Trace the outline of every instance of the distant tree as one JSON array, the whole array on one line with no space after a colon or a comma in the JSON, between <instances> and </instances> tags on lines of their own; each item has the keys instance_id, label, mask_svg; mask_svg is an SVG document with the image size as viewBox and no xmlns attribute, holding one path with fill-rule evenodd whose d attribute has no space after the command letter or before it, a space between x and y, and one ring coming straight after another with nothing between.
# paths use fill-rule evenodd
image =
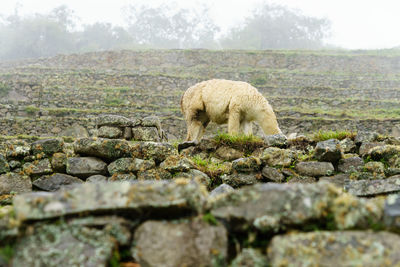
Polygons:
<instances>
[{"instance_id":1,"label":"distant tree","mask_svg":"<svg viewBox=\"0 0 400 267\"><path fill-rule=\"evenodd\" d=\"M2 48L1 55L2 58L9 59L33 57L42 57L51 56L60 53L66 53L72 51L74 46L73 34L67 30L68 23L62 24L54 15L45 15L37 14L25 17L21 17L16 14L15 15L8 17L0 28L0 35L2 40L0 43Z\"/></svg>"},{"instance_id":2,"label":"distant tree","mask_svg":"<svg viewBox=\"0 0 400 267\"><path fill-rule=\"evenodd\" d=\"M329 34L330 24L328 20L304 16L293 10L282 6L276 5L264 4L264 6L258 10L253 11L252 15L247 18L242 26L234 27L221 41L222 48L245 49L314 49L323 47L323 41Z\"/></svg>"},{"instance_id":3,"label":"distant tree","mask_svg":"<svg viewBox=\"0 0 400 267\"><path fill-rule=\"evenodd\" d=\"M185 9L175 10L170 6L166 5L162 5L157 7L140 6L142 7L130 6L126 14L126 18L129 25L128 30L135 42L142 45L158 48L216 48L216 35L219 29L209 17L206 7L198 11Z\"/></svg>"},{"instance_id":4,"label":"distant tree","mask_svg":"<svg viewBox=\"0 0 400 267\"><path fill-rule=\"evenodd\" d=\"M119 48L127 48L131 46L133 42L132 38L124 28L120 27L116 27L109 23L93 23L95 24L85 25L84 24L83 31L77 34L77 50L83 52L92 51L109 50Z\"/></svg>"}]
</instances>

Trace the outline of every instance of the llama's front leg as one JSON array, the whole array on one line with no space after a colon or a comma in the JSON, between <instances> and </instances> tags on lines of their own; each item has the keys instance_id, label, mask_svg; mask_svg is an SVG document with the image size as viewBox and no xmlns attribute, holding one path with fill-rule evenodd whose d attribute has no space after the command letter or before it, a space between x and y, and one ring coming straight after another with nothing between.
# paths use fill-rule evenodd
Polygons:
<instances>
[{"instance_id":1,"label":"llama's front leg","mask_svg":"<svg viewBox=\"0 0 400 267\"><path fill-rule=\"evenodd\" d=\"M240 112L239 112L235 110L231 110L229 111L228 126L228 133L231 135L236 135L239 133L240 127Z\"/></svg>"}]
</instances>

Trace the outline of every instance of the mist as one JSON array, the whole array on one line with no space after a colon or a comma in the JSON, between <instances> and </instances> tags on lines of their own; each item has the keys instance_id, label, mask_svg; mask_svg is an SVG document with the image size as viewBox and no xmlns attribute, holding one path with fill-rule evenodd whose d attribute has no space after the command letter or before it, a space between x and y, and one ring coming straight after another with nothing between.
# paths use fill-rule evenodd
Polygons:
<instances>
[{"instance_id":1,"label":"mist","mask_svg":"<svg viewBox=\"0 0 400 267\"><path fill-rule=\"evenodd\" d=\"M83 20L76 15L74 10L65 5L59 6L46 13L20 14L18 5L11 16L1 15L0 26L0 58L7 60L29 58L47 57L62 53L78 53L96 51L130 49L245 49L249 50L272 49L321 49L331 47L326 41L330 34L330 20L307 16L297 10L278 5L263 3L256 7L242 22L234 24L228 29L223 30L210 16L210 8L205 5L195 8L183 8L177 7L172 4L162 4L158 6L140 5L128 5L120 12L125 22L124 26L116 25L108 22L78 23Z\"/></svg>"}]
</instances>

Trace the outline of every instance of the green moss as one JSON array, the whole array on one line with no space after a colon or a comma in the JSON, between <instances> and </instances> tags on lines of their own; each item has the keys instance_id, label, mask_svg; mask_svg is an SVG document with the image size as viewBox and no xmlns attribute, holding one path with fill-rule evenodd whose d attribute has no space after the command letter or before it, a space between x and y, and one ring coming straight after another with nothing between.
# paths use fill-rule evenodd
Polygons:
<instances>
[{"instance_id":1,"label":"green moss","mask_svg":"<svg viewBox=\"0 0 400 267\"><path fill-rule=\"evenodd\" d=\"M11 245L5 245L7 246L0 247L0 259L4 260L6 263L7 265L10 262L13 257L14 253L14 247Z\"/></svg>"},{"instance_id":2,"label":"green moss","mask_svg":"<svg viewBox=\"0 0 400 267\"><path fill-rule=\"evenodd\" d=\"M210 213L206 213L208 214L204 214L202 220L203 218L203 221L210 224L211 225L217 225L218 223L217 219Z\"/></svg>"},{"instance_id":3,"label":"green moss","mask_svg":"<svg viewBox=\"0 0 400 267\"><path fill-rule=\"evenodd\" d=\"M40 110L38 109L40 108L38 108L34 106L30 105L31 106L26 106L25 109L25 113L26 111L29 115L33 115Z\"/></svg>"},{"instance_id":4,"label":"green moss","mask_svg":"<svg viewBox=\"0 0 400 267\"><path fill-rule=\"evenodd\" d=\"M342 140L346 138L354 139L357 133L344 130L346 131L323 131L321 130L319 131L313 135L313 140L316 141L323 141L331 139L335 139Z\"/></svg>"}]
</instances>

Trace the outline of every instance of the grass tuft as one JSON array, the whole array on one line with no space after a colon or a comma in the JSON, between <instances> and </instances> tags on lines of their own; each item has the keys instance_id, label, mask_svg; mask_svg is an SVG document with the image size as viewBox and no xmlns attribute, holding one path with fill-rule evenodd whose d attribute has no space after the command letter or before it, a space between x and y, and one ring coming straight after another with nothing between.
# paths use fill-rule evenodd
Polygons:
<instances>
[{"instance_id":1,"label":"grass tuft","mask_svg":"<svg viewBox=\"0 0 400 267\"><path fill-rule=\"evenodd\" d=\"M335 139L342 140L346 138L352 139L353 141L357 133L356 132L344 131L324 131L320 130L315 134L313 136L313 140L316 141L323 141L331 139Z\"/></svg>"}]
</instances>

